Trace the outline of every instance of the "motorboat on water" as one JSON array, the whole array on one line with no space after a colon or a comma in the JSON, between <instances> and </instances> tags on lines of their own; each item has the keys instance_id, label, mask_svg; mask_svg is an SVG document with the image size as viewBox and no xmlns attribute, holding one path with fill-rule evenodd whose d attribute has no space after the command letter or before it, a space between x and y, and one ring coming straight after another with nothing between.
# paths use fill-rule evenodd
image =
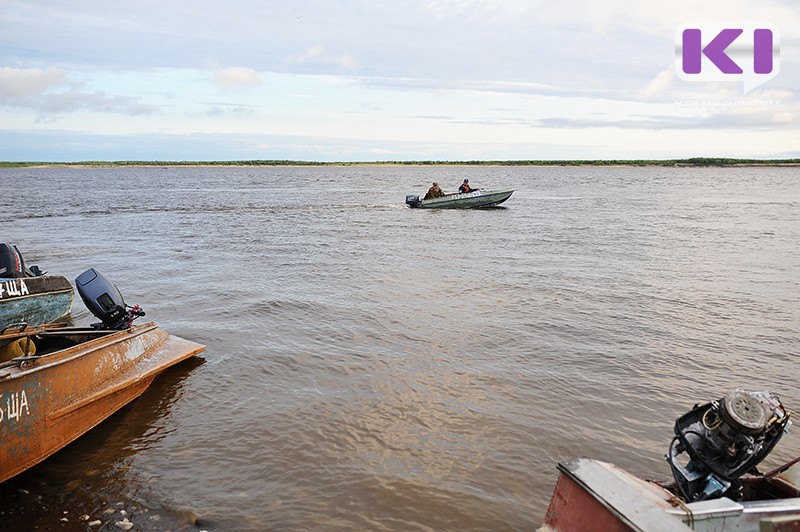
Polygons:
<instances>
[{"instance_id":1,"label":"motorboat on water","mask_svg":"<svg viewBox=\"0 0 800 532\"><path fill-rule=\"evenodd\" d=\"M0 363L0 464L0 482L7 480L47 458L94 427L144 392L155 378L166 369L203 351L203 345L171 335L154 323L134 325L133 320L145 314L138 306L128 307L115 285L92 268L76 278L76 287L87 307L101 322L88 327L76 327L54 324L36 326L24 325L15 330L6 330L0 336L1 340L18 349L19 355Z\"/></svg>"},{"instance_id":2,"label":"motorboat on water","mask_svg":"<svg viewBox=\"0 0 800 532\"><path fill-rule=\"evenodd\" d=\"M24 324L35 326L53 322L66 317L70 312L74 297L74 290L65 276L48 275L36 266L26 267L22 256L17 247L6 243L0 243L0 333L7 328Z\"/></svg>"},{"instance_id":3,"label":"motorboat on water","mask_svg":"<svg viewBox=\"0 0 800 532\"><path fill-rule=\"evenodd\" d=\"M419 195L407 195L405 201L408 206L412 208L433 209L483 208L496 206L508 200L514 191L513 189L497 190L481 190L483 189L470 192L449 194L440 197L427 199L421 199Z\"/></svg>"},{"instance_id":4,"label":"motorboat on water","mask_svg":"<svg viewBox=\"0 0 800 532\"><path fill-rule=\"evenodd\" d=\"M776 394L734 390L721 399L695 407L675 421L675 435L666 457L673 474L673 480L661 482L643 480L610 463L582 458L558 464L559 476L541 531L699 531L776 532L800 529L800 456L766 473L759 472L756 466L767 456L791 425L791 412L785 409Z\"/></svg>"}]
</instances>

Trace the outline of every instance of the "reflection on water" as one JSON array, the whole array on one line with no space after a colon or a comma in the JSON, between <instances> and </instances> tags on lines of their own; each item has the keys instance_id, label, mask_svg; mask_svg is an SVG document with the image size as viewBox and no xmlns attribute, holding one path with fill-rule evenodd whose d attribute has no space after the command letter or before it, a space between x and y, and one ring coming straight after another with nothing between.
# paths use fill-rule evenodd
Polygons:
<instances>
[{"instance_id":1,"label":"reflection on water","mask_svg":"<svg viewBox=\"0 0 800 532\"><path fill-rule=\"evenodd\" d=\"M516 530L533 528L541 521L556 479L556 462L584 455L609 461L651 479L670 475L664 459L674 419L695 403L718 398L734 387L774 390L789 408L800 408L793 374L799 340L800 190L792 169L380 167L294 168L2 169L4 181L23 184L0 197L0 231L45 269L72 277L95 266L118 285L129 304L139 304L168 331L207 345L204 364L180 367L157 380L143 397L55 457L0 488L12 515L51 527L67 508L71 524L79 512L115 525L102 512L121 503L139 530L190 529L196 515L203 530L367 529L372 530ZM467 177L478 186L517 189L503 209L472 211L418 211L403 206L405 194L423 192L431 180L455 186ZM789 433L767 462L791 459L800 452L800 438ZM93 321L78 301L72 316L78 324ZM44 499L30 506L17 490L23 488Z\"/></svg>"}]
</instances>

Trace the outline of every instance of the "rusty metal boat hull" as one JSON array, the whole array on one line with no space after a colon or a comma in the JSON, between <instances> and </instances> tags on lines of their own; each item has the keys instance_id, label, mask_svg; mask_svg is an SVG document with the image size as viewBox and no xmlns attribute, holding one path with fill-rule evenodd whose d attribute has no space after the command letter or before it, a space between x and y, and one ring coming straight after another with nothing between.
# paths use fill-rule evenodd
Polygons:
<instances>
[{"instance_id":1,"label":"rusty metal boat hull","mask_svg":"<svg viewBox=\"0 0 800 532\"><path fill-rule=\"evenodd\" d=\"M168 334L152 322L120 331L105 331L92 329L49 328L29 329L16 333L17 339L32 339L38 346L36 355L20 357L0 365L0 482L18 474L43 460L87 432L145 391L156 376L167 368L199 353L205 346ZM0 339L10 335L0 335Z\"/></svg>"}]
</instances>

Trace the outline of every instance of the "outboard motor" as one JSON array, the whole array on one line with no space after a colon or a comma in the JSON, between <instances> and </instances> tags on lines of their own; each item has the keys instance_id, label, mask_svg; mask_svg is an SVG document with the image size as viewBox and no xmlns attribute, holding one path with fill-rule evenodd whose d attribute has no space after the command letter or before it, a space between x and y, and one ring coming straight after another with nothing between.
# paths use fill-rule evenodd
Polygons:
<instances>
[{"instance_id":1,"label":"outboard motor","mask_svg":"<svg viewBox=\"0 0 800 532\"><path fill-rule=\"evenodd\" d=\"M421 202L419 195L407 195L405 199L405 203L410 207L413 208L418 207Z\"/></svg>"},{"instance_id":2,"label":"outboard motor","mask_svg":"<svg viewBox=\"0 0 800 532\"><path fill-rule=\"evenodd\" d=\"M116 286L93 268L92 268L79 275L76 279L76 286L79 293L86 306L94 316L102 321L98 324L92 324L92 327L104 329L123 329L130 328L134 319L145 314L138 306L128 307Z\"/></svg>"},{"instance_id":3,"label":"outboard motor","mask_svg":"<svg viewBox=\"0 0 800 532\"><path fill-rule=\"evenodd\" d=\"M26 268L22 255L17 246L5 243L0 243L0 278L18 278L40 276L47 272L42 272L37 265Z\"/></svg>"},{"instance_id":4,"label":"outboard motor","mask_svg":"<svg viewBox=\"0 0 800 532\"><path fill-rule=\"evenodd\" d=\"M791 425L791 413L784 408L778 396L768 392L749 392L741 390L733 390L720 399L694 408L676 420L674 430L676 436L671 442L667 458L681 496L688 502L718 498L724 495L737 501L741 496L741 483L738 479L746 473L759 474L756 467L771 451ZM685 452L689 463L683 464L677 460Z\"/></svg>"}]
</instances>

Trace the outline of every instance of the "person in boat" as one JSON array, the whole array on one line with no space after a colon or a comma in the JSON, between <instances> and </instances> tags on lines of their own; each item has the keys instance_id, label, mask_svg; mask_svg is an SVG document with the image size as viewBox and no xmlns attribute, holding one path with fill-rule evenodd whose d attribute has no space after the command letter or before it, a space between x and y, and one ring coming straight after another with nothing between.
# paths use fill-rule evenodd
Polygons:
<instances>
[{"instance_id":1,"label":"person in boat","mask_svg":"<svg viewBox=\"0 0 800 532\"><path fill-rule=\"evenodd\" d=\"M464 180L460 187L459 188L459 192L462 193L467 193L480 190L479 188L474 188L469 185L469 179L464 179Z\"/></svg>"},{"instance_id":2,"label":"person in boat","mask_svg":"<svg viewBox=\"0 0 800 532\"><path fill-rule=\"evenodd\" d=\"M433 182L431 186L426 194L423 199L424 200L441 197L445 195L437 182Z\"/></svg>"}]
</instances>

